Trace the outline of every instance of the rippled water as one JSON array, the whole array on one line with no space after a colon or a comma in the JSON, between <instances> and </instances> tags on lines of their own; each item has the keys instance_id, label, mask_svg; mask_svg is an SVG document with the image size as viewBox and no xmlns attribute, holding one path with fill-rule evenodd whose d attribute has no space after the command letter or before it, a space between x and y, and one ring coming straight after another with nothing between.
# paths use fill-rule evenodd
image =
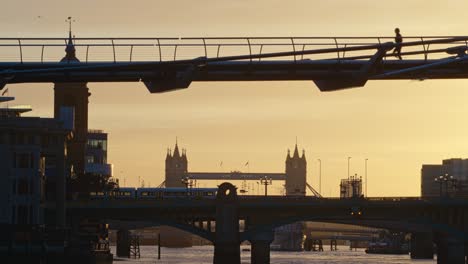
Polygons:
<instances>
[{"instance_id":1,"label":"rippled water","mask_svg":"<svg viewBox=\"0 0 468 264\"><path fill-rule=\"evenodd\" d=\"M409 255L388 255L366 254L362 248L357 251L350 251L348 247L339 247L338 251L329 251L325 248L325 252L283 252L271 251L271 264L329 264L346 263L369 264L403 264L407 263L420 264L431 264L436 263L436 260L411 260ZM122 259L115 257L115 263L122 264L136 264L163 263L167 264L184 263L205 264L212 263L213 253L213 246L195 246L191 248L178 249L170 248L161 248L161 260L157 260L157 246L141 246L141 259ZM242 263L250 263L250 252L241 252ZM115 255L115 246L111 250ZM248 246L242 246L242 248L251 248Z\"/></svg>"}]
</instances>

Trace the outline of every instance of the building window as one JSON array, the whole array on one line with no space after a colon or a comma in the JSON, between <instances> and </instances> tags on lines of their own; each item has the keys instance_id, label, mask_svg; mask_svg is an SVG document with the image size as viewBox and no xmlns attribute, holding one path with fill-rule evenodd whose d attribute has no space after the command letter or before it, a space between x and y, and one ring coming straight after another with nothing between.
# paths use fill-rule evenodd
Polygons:
<instances>
[{"instance_id":1,"label":"building window","mask_svg":"<svg viewBox=\"0 0 468 264\"><path fill-rule=\"evenodd\" d=\"M27 136L28 142L29 145L34 145L35 143L34 135L29 135Z\"/></svg>"},{"instance_id":2,"label":"building window","mask_svg":"<svg viewBox=\"0 0 468 264\"><path fill-rule=\"evenodd\" d=\"M86 163L90 164L94 163L94 156L86 156Z\"/></svg>"},{"instance_id":3,"label":"building window","mask_svg":"<svg viewBox=\"0 0 468 264\"><path fill-rule=\"evenodd\" d=\"M45 168L55 168L57 164L56 163L56 156L52 155L49 155L45 156Z\"/></svg>"},{"instance_id":4,"label":"building window","mask_svg":"<svg viewBox=\"0 0 468 264\"><path fill-rule=\"evenodd\" d=\"M17 191L16 184L16 179L13 179L12 182L12 186L11 184L12 188L11 191L12 189L12 194L15 195L16 195L16 189Z\"/></svg>"},{"instance_id":5,"label":"building window","mask_svg":"<svg viewBox=\"0 0 468 264\"><path fill-rule=\"evenodd\" d=\"M34 153L16 153L15 151L13 159L13 168L33 168L34 164Z\"/></svg>"},{"instance_id":6,"label":"building window","mask_svg":"<svg viewBox=\"0 0 468 264\"><path fill-rule=\"evenodd\" d=\"M11 223L15 224L16 222L16 208L17 207L13 206L11 208Z\"/></svg>"},{"instance_id":7,"label":"building window","mask_svg":"<svg viewBox=\"0 0 468 264\"><path fill-rule=\"evenodd\" d=\"M17 207L17 223L20 224L28 224L28 207L23 205L21 205Z\"/></svg>"},{"instance_id":8,"label":"building window","mask_svg":"<svg viewBox=\"0 0 468 264\"><path fill-rule=\"evenodd\" d=\"M43 135L41 138L41 146L44 147L48 147L49 145L49 137L47 135Z\"/></svg>"},{"instance_id":9,"label":"building window","mask_svg":"<svg viewBox=\"0 0 468 264\"><path fill-rule=\"evenodd\" d=\"M31 224L35 223L34 219L33 208L31 204L29 207L29 224Z\"/></svg>"},{"instance_id":10,"label":"building window","mask_svg":"<svg viewBox=\"0 0 468 264\"><path fill-rule=\"evenodd\" d=\"M24 143L24 134L22 133L17 133L16 136L16 141L15 143L19 145L25 144Z\"/></svg>"},{"instance_id":11,"label":"building window","mask_svg":"<svg viewBox=\"0 0 468 264\"><path fill-rule=\"evenodd\" d=\"M1 133L0 131L0 144L4 144L8 143L6 142L6 138L7 134L5 133Z\"/></svg>"},{"instance_id":12,"label":"building window","mask_svg":"<svg viewBox=\"0 0 468 264\"><path fill-rule=\"evenodd\" d=\"M24 195L29 194L29 185L27 180L25 179L19 179L18 184L18 189L17 193L20 195Z\"/></svg>"},{"instance_id":13,"label":"building window","mask_svg":"<svg viewBox=\"0 0 468 264\"><path fill-rule=\"evenodd\" d=\"M95 149L100 149L106 151L107 149L107 140L106 140L88 139L87 146L88 148Z\"/></svg>"},{"instance_id":14,"label":"building window","mask_svg":"<svg viewBox=\"0 0 468 264\"><path fill-rule=\"evenodd\" d=\"M55 135L51 135L49 139L49 143L55 146L58 145L58 137Z\"/></svg>"}]
</instances>

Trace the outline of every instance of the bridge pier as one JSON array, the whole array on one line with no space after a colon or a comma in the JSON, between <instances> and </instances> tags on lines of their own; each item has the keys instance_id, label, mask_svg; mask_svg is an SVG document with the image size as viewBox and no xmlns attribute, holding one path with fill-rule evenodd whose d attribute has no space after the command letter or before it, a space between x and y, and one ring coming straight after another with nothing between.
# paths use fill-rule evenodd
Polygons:
<instances>
[{"instance_id":1,"label":"bridge pier","mask_svg":"<svg viewBox=\"0 0 468 264\"><path fill-rule=\"evenodd\" d=\"M465 252L464 243L454 238L447 237L446 235L440 235L437 240L437 264L465 264Z\"/></svg>"},{"instance_id":2,"label":"bridge pier","mask_svg":"<svg viewBox=\"0 0 468 264\"><path fill-rule=\"evenodd\" d=\"M270 245L274 238L274 230L263 230L254 234L250 240L251 246L251 264L270 264Z\"/></svg>"},{"instance_id":3,"label":"bridge pier","mask_svg":"<svg viewBox=\"0 0 468 264\"><path fill-rule=\"evenodd\" d=\"M433 239L433 235L432 232L416 232L411 234L411 258L414 259L433 259L434 257Z\"/></svg>"},{"instance_id":4,"label":"bridge pier","mask_svg":"<svg viewBox=\"0 0 468 264\"><path fill-rule=\"evenodd\" d=\"M117 231L116 248L116 255L119 257L129 258L130 256L130 234L129 230L125 229L120 229Z\"/></svg>"},{"instance_id":5,"label":"bridge pier","mask_svg":"<svg viewBox=\"0 0 468 264\"><path fill-rule=\"evenodd\" d=\"M229 183L224 183L219 186L216 199L216 221L214 247L214 257L213 264L240 264L240 244L239 227L238 206L238 202L236 190L236 187Z\"/></svg>"}]
</instances>

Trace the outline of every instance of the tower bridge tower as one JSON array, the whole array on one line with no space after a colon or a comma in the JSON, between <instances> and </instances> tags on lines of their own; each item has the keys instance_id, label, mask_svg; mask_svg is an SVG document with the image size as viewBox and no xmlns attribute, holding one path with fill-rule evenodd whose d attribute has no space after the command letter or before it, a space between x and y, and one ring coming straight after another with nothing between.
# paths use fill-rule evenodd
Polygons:
<instances>
[{"instance_id":1,"label":"tower bridge tower","mask_svg":"<svg viewBox=\"0 0 468 264\"><path fill-rule=\"evenodd\" d=\"M300 157L297 145L296 143L294 151L292 158L289 149L286 159L286 178L285 183L286 195L305 196L306 192L306 185L307 163L304 149L301 157Z\"/></svg>"},{"instance_id":2,"label":"tower bridge tower","mask_svg":"<svg viewBox=\"0 0 468 264\"><path fill-rule=\"evenodd\" d=\"M177 140L175 146L173 154L169 148L168 150L165 163L165 183L166 187L185 187L181 180L186 176L188 169L188 163L185 149L184 148L180 154L177 142Z\"/></svg>"}]
</instances>

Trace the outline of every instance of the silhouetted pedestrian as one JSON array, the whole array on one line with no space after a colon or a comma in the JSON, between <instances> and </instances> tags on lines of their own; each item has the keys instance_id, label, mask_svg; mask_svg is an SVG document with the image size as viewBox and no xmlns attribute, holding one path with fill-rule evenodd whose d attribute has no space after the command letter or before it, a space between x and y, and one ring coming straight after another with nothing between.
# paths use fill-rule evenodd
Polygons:
<instances>
[{"instance_id":1,"label":"silhouetted pedestrian","mask_svg":"<svg viewBox=\"0 0 468 264\"><path fill-rule=\"evenodd\" d=\"M393 49L393 54L400 60L402 60L401 53L401 45L403 41L403 38L401 34L400 33L400 29L396 27L394 31L396 35L395 38L395 45L396 43L394 50Z\"/></svg>"}]
</instances>

